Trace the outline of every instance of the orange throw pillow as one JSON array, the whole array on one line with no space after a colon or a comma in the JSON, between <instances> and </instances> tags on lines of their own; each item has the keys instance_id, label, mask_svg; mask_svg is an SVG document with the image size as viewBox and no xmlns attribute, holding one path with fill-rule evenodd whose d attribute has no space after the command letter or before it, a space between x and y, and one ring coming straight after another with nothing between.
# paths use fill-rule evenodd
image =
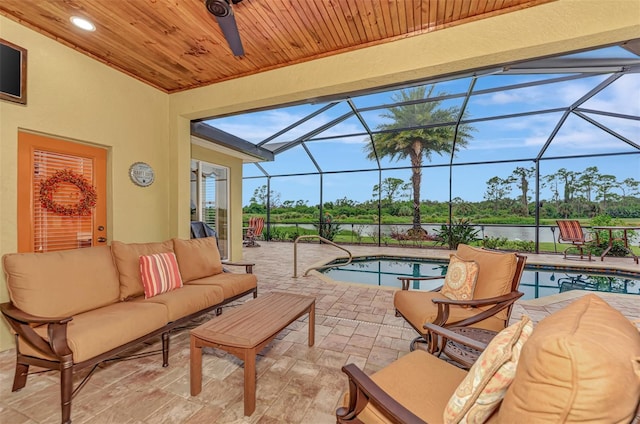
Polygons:
<instances>
[{"instance_id":1,"label":"orange throw pillow","mask_svg":"<svg viewBox=\"0 0 640 424\"><path fill-rule=\"evenodd\" d=\"M182 287L183 285L175 254L171 252L143 256L139 256L141 277L143 283L145 298L150 298L157 295Z\"/></svg>"}]
</instances>

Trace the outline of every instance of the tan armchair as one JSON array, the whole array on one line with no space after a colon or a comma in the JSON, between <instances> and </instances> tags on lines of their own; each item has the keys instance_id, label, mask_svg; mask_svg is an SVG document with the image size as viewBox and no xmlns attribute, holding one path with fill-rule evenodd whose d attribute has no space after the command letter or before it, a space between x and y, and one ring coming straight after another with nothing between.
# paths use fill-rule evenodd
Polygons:
<instances>
[{"instance_id":1,"label":"tan armchair","mask_svg":"<svg viewBox=\"0 0 640 424\"><path fill-rule=\"evenodd\" d=\"M481 359L467 372L422 350L417 350L400 358L369 377L352 363L342 367L349 380L349 390L343 398L343 406L336 411L337 423L432 423L455 422L463 418L470 422L505 423L527 422L570 423L631 423L640 411L640 333L630 321L596 295L588 294L544 319L536 325L526 338L519 336L519 341L503 338L505 334L522 323L514 324L500 333L486 346L452 333L444 328L426 324L430 331L468 344L477 349L486 348ZM454 407L462 395L464 403ZM494 343L500 336L503 343Z\"/></svg>"},{"instance_id":2,"label":"tan armchair","mask_svg":"<svg viewBox=\"0 0 640 424\"><path fill-rule=\"evenodd\" d=\"M472 326L498 332L507 326L513 305L523 294L518 289L527 257L514 253L497 252L460 244L455 255L466 261L475 261L478 267L477 280L472 298L468 300L453 300L441 293L439 288L433 291L409 290L410 282L445 277L398 277L402 282L402 289L394 293L394 304L397 316L401 316L420 334L411 343L411 350L414 350L416 342L429 342L429 332L423 325L431 323L444 327L455 326Z\"/></svg>"}]
</instances>

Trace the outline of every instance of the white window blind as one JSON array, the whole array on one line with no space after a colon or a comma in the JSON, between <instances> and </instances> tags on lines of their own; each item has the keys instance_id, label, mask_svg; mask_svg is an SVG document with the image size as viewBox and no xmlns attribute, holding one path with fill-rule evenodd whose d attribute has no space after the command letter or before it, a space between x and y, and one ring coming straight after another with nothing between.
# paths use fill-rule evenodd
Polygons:
<instances>
[{"instance_id":1,"label":"white window blind","mask_svg":"<svg viewBox=\"0 0 640 424\"><path fill-rule=\"evenodd\" d=\"M213 228L216 228L216 215L217 211L216 202L216 183L215 172L207 175L203 172L202 176L203 180L201 187L202 191L203 207L202 213L203 221Z\"/></svg>"},{"instance_id":2,"label":"white window blind","mask_svg":"<svg viewBox=\"0 0 640 424\"><path fill-rule=\"evenodd\" d=\"M63 216L52 213L42 206L40 200L40 188L42 183L52 176L57 171L66 169L84 177L93 186L93 163L91 159L51 152L35 150L34 155L33 203L34 229L34 251L43 252L88 247L92 246L92 233L94 214L86 216ZM77 205L82 196L79 188L72 183L60 182L52 197L54 202L65 207L73 207Z\"/></svg>"}]
</instances>

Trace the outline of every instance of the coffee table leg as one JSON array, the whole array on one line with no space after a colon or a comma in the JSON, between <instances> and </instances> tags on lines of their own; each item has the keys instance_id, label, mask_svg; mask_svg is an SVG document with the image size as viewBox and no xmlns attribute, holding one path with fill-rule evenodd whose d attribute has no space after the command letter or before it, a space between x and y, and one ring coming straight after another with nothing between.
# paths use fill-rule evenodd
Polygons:
<instances>
[{"instance_id":1,"label":"coffee table leg","mask_svg":"<svg viewBox=\"0 0 640 424\"><path fill-rule=\"evenodd\" d=\"M257 353L255 349L246 349L244 352L244 416L250 416L255 411L256 401L256 357Z\"/></svg>"},{"instance_id":2,"label":"coffee table leg","mask_svg":"<svg viewBox=\"0 0 640 424\"><path fill-rule=\"evenodd\" d=\"M201 392L202 384L202 347L196 345L197 338L191 335L190 340L190 392L191 396L196 396Z\"/></svg>"},{"instance_id":3,"label":"coffee table leg","mask_svg":"<svg viewBox=\"0 0 640 424\"><path fill-rule=\"evenodd\" d=\"M308 339L309 337L308 343L309 347L314 345L315 337L315 300L311 305L309 309L309 334Z\"/></svg>"}]
</instances>

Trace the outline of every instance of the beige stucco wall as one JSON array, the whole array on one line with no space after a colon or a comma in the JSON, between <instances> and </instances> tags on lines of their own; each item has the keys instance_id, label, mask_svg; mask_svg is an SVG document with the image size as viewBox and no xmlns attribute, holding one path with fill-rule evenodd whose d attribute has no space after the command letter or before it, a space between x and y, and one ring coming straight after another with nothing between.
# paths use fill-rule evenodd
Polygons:
<instances>
[{"instance_id":1,"label":"beige stucco wall","mask_svg":"<svg viewBox=\"0 0 640 424\"><path fill-rule=\"evenodd\" d=\"M167 95L0 16L0 37L28 49L28 106L23 106L0 101L0 254L16 250L16 144L18 127L110 147L109 240L148 241L189 235L189 171L191 152L189 121L194 119L331 95L457 72L469 69L607 44L640 37L640 3L636 0L559 0L548 4L374 47L354 51L172 95ZM156 169L157 180L151 187L142 189L129 182L127 172L131 162L146 161ZM4 323L0 327L0 350L10 347L12 342ZM240 209L234 211L233 236L241 234ZM8 299L3 279L0 288L0 302ZM241 259L238 244L232 247L232 260Z\"/></svg>"},{"instance_id":2,"label":"beige stucco wall","mask_svg":"<svg viewBox=\"0 0 640 424\"><path fill-rule=\"evenodd\" d=\"M27 106L0 101L0 230L0 254L17 251L16 223L17 219L16 193L17 181L17 133L22 129L103 146L109 149L108 240L137 241L163 240L169 237L169 213L167 205L169 188L168 95L106 66L52 40L0 16L0 37L27 49L28 65ZM128 178L128 167L135 161L145 161L154 167L157 176L154 184L146 189L134 186ZM8 348L13 343L3 319L0 328L0 350ZM3 275L0 287L0 303L9 300Z\"/></svg>"}]
</instances>

